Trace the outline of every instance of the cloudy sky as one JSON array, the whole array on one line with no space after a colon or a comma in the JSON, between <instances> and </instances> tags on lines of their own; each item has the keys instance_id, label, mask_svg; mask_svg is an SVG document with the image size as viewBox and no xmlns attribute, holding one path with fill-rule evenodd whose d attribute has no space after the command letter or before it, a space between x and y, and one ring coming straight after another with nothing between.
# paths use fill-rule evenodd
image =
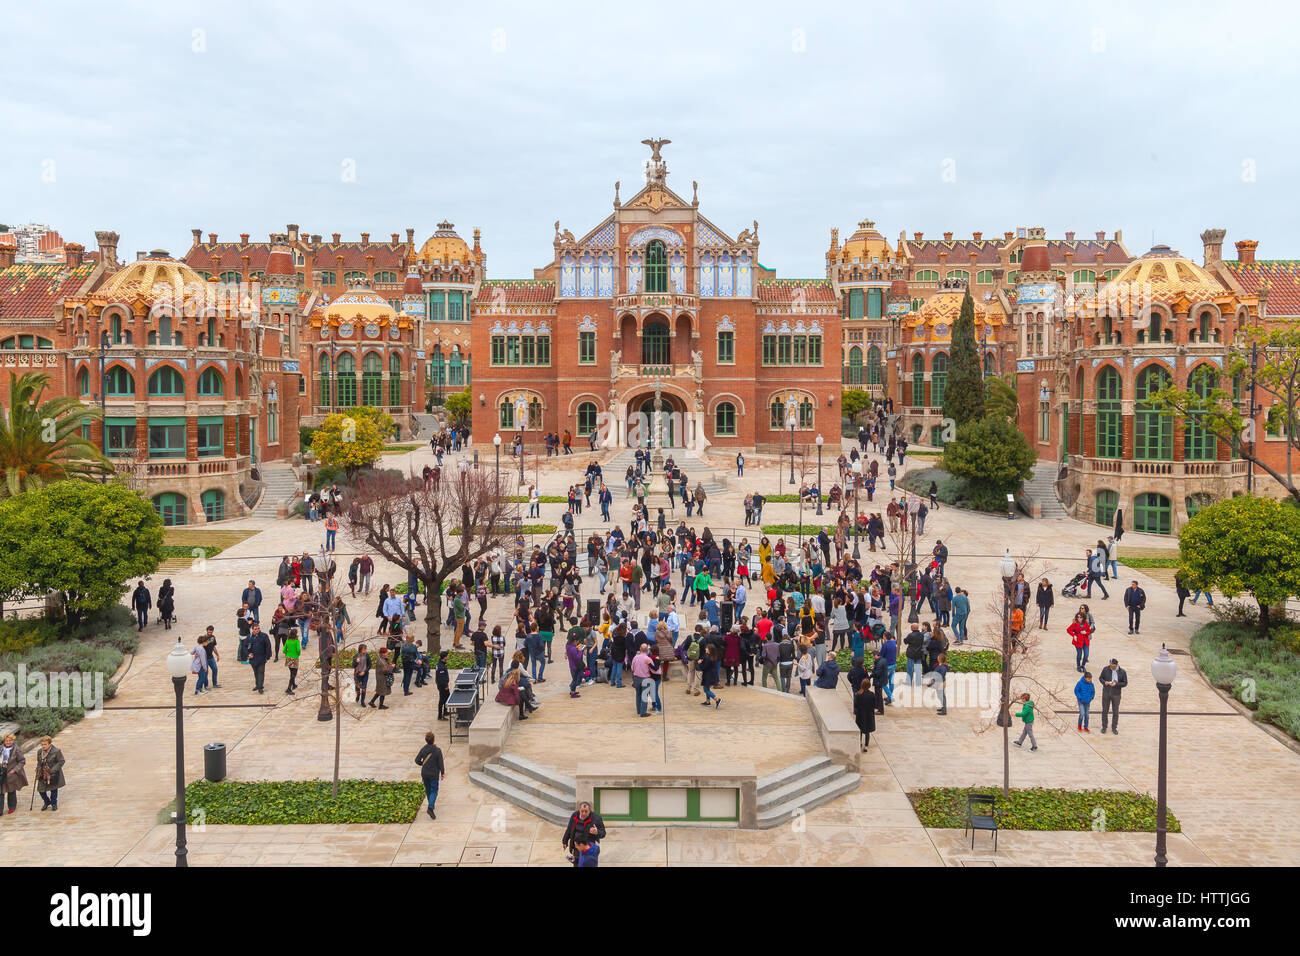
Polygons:
<instances>
[{"instance_id":1,"label":"cloudy sky","mask_svg":"<svg viewBox=\"0 0 1300 956\"><path fill-rule=\"evenodd\" d=\"M446 218L466 237L481 226L490 276L527 276L550 258L554 220L580 235L610 211L615 179L627 199L642 180L646 137L668 137L669 185L688 197L696 179L703 213L732 234L759 220L763 263L785 276L821 276L831 226L845 235L867 216L890 238L907 231L999 234L1018 226L1043 225L1050 236L1120 229L1131 252L1142 253L1155 238L1199 257L1202 228L1226 226L1229 240L1258 238L1261 257L1300 258L1294 220L1300 159L1295 118L1297 7L1294 3L743 3L355 3L18 3L0 0L0 57L7 81L0 88L0 223L44 222L93 248L95 229L116 229L126 258L139 249L185 250L193 226L228 238L245 231L260 239L294 221L309 233L381 236L413 226L421 240Z\"/></svg>"}]
</instances>

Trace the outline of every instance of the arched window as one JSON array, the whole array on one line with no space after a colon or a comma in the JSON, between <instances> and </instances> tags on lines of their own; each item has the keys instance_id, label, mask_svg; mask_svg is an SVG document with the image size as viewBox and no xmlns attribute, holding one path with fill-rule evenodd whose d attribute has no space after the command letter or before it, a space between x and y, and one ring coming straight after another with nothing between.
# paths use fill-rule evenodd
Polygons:
<instances>
[{"instance_id":1,"label":"arched window","mask_svg":"<svg viewBox=\"0 0 1300 956\"><path fill-rule=\"evenodd\" d=\"M463 362L458 345L454 345L448 364L447 373L447 382L450 387L459 388L469 383L465 382Z\"/></svg>"},{"instance_id":2,"label":"arched window","mask_svg":"<svg viewBox=\"0 0 1300 956\"><path fill-rule=\"evenodd\" d=\"M940 352L934 355L932 359L931 390L931 396L930 405L934 407L942 407L946 390L946 382L948 367L948 353Z\"/></svg>"},{"instance_id":3,"label":"arched window","mask_svg":"<svg viewBox=\"0 0 1300 956\"><path fill-rule=\"evenodd\" d=\"M389 406L401 406L401 357L399 353L391 353L389 361Z\"/></svg>"},{"instance_id":4,"label":"arched window","mask_svg":"<svg viewBox=\"0 0 1300 956\"><path fill-rule=\"evenodd\" d=\"M201 504L208 522L224 520L224 493L218 489L211 489L202 493L201 498Z\"/></svg>"},{"instance_id":5,"label":"arched window","mask_svg":"<svg viewBox=\"0 0 1300 956\"><path fill-rule=\"evenodd\" d=\"M1122 457L1123 434L1122 421L1122 380L1119 372L1114 367L1108 366L1099 371L1095 384L1096 392L1096 457L1117 459Z\"/></svg>"},{"instance_id":6,"label":"arched window","mask_svg":"<svg viewBox=\"0 0 1300 956\"><path fill-rule=\"evenodd\" d=\"M947 272L946 278L951 279L957 279L965 282L969 282L970 275L967 270L954 269Z\"/></svg>"},{"instance_id":7,"label":"arched window","mask_svg":"<svg viewBox=\"0 0 1300 956\"><path fill-rule=\"evenodd\" d=\"M337 274L333 270L329 271L321 271L321 285L335 285L337 282Z\"/></svg>"},{"instance_id":8,"label":"arched window","mask_svg":"<svg viewBox=\"0 0 1300 956\"><path fill-rule=\"evenodd\" d=\"M511 429L515 428L514 412L514 406L510 399L507 398L502 400L499 406L499 427L503 429Z\"/></svg>"},{"instance_id":9,"label":"arched window","mask_svg":"<svg viewBox=\"0 0 1300 956\"><path fill-rule=\"evenodd\" d=\"M866 378L866 384L878 386L882 384L882 375L881 350L876 346L871 346L868 350L867 355Z\"/></svg>"},{"instance_id":10,"label":"arched window","mask_svg":"<svg viewBox=\"0 0 1300 956\"><path fill-rule=\"evenodd\" d=\"M392 284L398 282L396 273L391 271L380 271L375 273L374 280L377 283L387 283Z\"/></svg>"},{"instance_id":11,"label":"arched window","mask_svg":"<svg viewBox=\"0 0 1300 956\"><path fill-rule=\"evenodd\" d=\"M90 395L90 374L88 368L83 368L78 372L77 381L79 394L84 397Z\"/></svg>"},{"instance_id":12,"label":"arched window","mask_svg":"<svg viewBox=\"0 0 1300 956\"><path fill-rule=\"evenodd\" d=\"M1214 503L1214 497L1206 493L1198 493L1185 497L1185 506L1188 519L1193 518L1198 512Z\"/></svg>"},{"instance_id":13,"label":"arched window","mask_svg":"<svg viewBox=\"0 0 1300 956\"><path fill-rule=\"evenodd\" d=\"M220 281L224 283L238 283L242 281L242 278L240 272L231 270L220 273Z\"/></svg>"},{"instance_id":14,"label":"arched window","mask_svg":"<svg viewBox=\"0 0 1300 956\"><path fill-rule=\"evenodd\" d=\"M110 322L110 335L112 344L116 345L121 344L130 344L132 340L131 332L124 329L121 316L114 314Z\"/></svg>"},{"instance_id":15,"label":"arched window","mask_svg":"<svg viewBox=\"0 0 1300 956\"><path fill-rule=\"evenodd\" d=\"M241 398L243 395L243 377L242 370L237 368L235 372L235 387L234 389L236 398Z\"/></svg>"},{"instance_id":16,"label":"arched window","mask_svg":"<svg viewBox=\"0 0 1300 956\"><path fill-rule=\"evenodd\" d=\"M1208 309L1202 311L1199 316L1198 325L1198 334L1197 341L1201 343L1205 343L1213 341L1214 335L1212 328L1212 313Z\"/></svg>"},{"instance_id":17,"label":"arched window","mask_svg":"<svg viewBox=\"0 0 1300 956\"><path fill-rule=\"evenodd\" d=\"M770 427L774 430L780 430L787 427L785 419L784 409L784 405L781 399L778 397L772 400L770 407Z\"/></svg>"},{"instance_id":18,"label":"arched window","mask_svg":"<svg viewBox=\"0 0 1300 956\"><path fill-rule=\"evenodd\" d=\"M924 269L917 272L914 281L921 282L938 282L939 278L939 273L935 270Z\"/></svg>"},{"instance_id":19,"label":"arched window","mask_svg":"<svg viewBox=\"0 0 1300 956\"><path fill-rule=\"evenodd\" d=\"M165 526L185 525L187 520L187 503L184 496L174 493L164 493L155 496L152 501Z\"/></svg>"},{"instance_id":20,"label":"arched window","mask_svg":"<svg viewBox=\"0 0 1300 956\"><path fill-rule=\"evenodd\" d=\"M1163 495L1155 493L1146 493L1136 496L1134 504L1134 529L1136 532L1169 535L1172 529L1172 509L1170 499Z\"/></svg>"},{"instance_id":21,"label":"arched window","mask_svg":"<svg viewBox=\"0 0 1300 956\"><path fill-rule=\"evenodd\" d=\"M135 386L132 374L124 366L116 365L109 368L105 374L105 394L109 397L135 397Z\"/></svg>"},{"instance_id":22,"label":"arched window","mask_svg":"<svg viewBox=\"0 0 1300 956\"><path fill-rule=\"evenodd\" d=\"M798 408L799 424L800 429L810 429L814 427L814 406L810 399L806 396L801 398Z\"/></svg>"},{"instance_id":23,"label":"arched window","mask_svg":"<svg viewBox=\"0 0 1300 956\"><path fill-rule=\"evenodd\" d=\"M724 401L719 403L715 410L715 437L734 437L736 433L736 410L733 403Z\"/></svg>"},{"instance_id":24,"label":"arched window","mask_svg":"<svg viewBox=\"0 0 1300 956\"><path fill-rule=\"evenodd\" d=\"M985 377L991 377L997 374L996 358L994 353L987 352L984 357L983 364Z\"/></svg>"},{"instance_id":25,"label":"arched window","mask_svg":"<svg viewBox=\"0 0 1300 956\"><path fill-rule=\"evenodd\" d=\"M363 370L362 379L362 405L373 407L379 407L382 403L382 361L378 353L370 352L364 356L362 366Z\"/></svg>"},{"instance_id":26,"label":"arched window","mask_svg":"<svg viewBox=\"0 0 1300 956\"><path fill-rule=\"evenodd\" d=\"M992 284L994 280L993 271L991 270L982 270L977 273L976 280L976 284Z\"/></svg>"},{"instance_id":27,"label":"arched window","mask_svg":"<svg viewBox=\"0 0 1300 956\"><path fill-rule=\"evenodd\" d=\"M322 406L331 406L330 359L328 354L322 354L320 357L320 400L319 404Z\"/></svg>"},{"instance_id":28,"label":"arched window","mask_svg":"<svg viewBox=\"0 0 1300 956\"><path fill-rule=\"evenodd\" d=\"M846 384L855 385L861 385L863 380L862 373L862 351L860 347L855 345L849 349L848 358L848 364L846 380Z\"/></svg>"},{"instance_id":29,"label":"arched window","mask_svg":"<svg viewBox=\"0 0 1300 956\"><path fill-rule=\"evenodd\" d=\"M344 283L348 285L352 285L364 282L366 279L366 273L362 271L353 271L344 272Z\"/></svg>"},{"instance_id":30,"label":"arched window","mask_svg":"<svg viewBox=\"0 0 1300 956\"><path fill-rule=\"evenodd\" d=\"M1195 413L1187 416L1184 421L1184 459L1188 461L1211 461L1217 457L1217 439L1203 425L1204 415ZM1217 385L1218 374L1212 366L1201 365L1192 370L1188 380L1189 391L1204 402L1209 398L1211 393Z\"/></svg>"},{"instance_id":31,"label":"arched window","mask_svg":"<svg viewBox=\"0 0 1300 956\"><path fill-rule=\"evenodd\" d=\"M1149 398L1170 383L1171 376L1163 367L1152 365L1138 375L1135 393L1136 402L1134 454L1135 460L1173 460L1173 415L1152 407Z\"/></svg>"},{"instance_id":32,"label":"arched window","mask_svg":"<svg viewBox=\"0 0 1300 956\"><path fill-rule=\"evenodd\" d=\"M535 430L541 430L543 421L541 401L535 397L530 400L528 408L529 414L529 419L528 428Z\"/></svg>"},{"instance_id":33,"label":"arched window","mask_svg":"<svg viewBox=\"0 0 1300 956\"><path fill-rule=\"evenodd\" d=\"M589 435L596 430L597 410L595 403L588 401L584 401L577 407L577 434L581 436Z\"/></svg>"},{"instance_id":34,"label":"arched window","mask_svg":"<svg viewBox=\"0 0 1300 956\"><path fill-rule=\"evenodd\" d=\"M219 370L214 367L209 367L202 372L198 380L198 396L222 396L224 391L224 382Z\"/></svg>"},{"instance_id":35,"label":"arched window","mask_svg":"<svg viewBox=\"0 0 1300 956\"><path fill-rule=\"evenodd\" d=\"M1116 511L1118 507L1119 497L1116 491L1103 489L1098 491L1095 496L1095 523L1107 526L1113 526Z\"/></svg>"},{"instance_id":36,"label":"arched window","mask_svg":"<svg viewBox=\"0 0 1300 956\"><path fill-rule=\"evenodd\" d=\"M911 407L924 407L924 358L919 352L913 355L912 368L912 384Z\"/></svg>"},{"instance_id":37,"label":"arched window","mask_svg":"<svg viewBox=\"0 0 1300 956\"><path fill-rule=\"evenodd\" d=\"M641 361L642 365L665 366L670 363L670 336L668 327L665 322L653 321L645 324L642 339L642 354Z\"/></svg>"},{"instance_id":38,"label":"arched window","mask_svg":"<svg viewBox=\"0 0 1300 956\"><path fill-rule=\"evenodd\" d=\"M647 293L666 292L668 287L667 282L668 278L667 257L664 243L659 240L653 240L646 246L645 265L645 281L644 288Z\"/></svg>"},{"instance_id":39,"label":"arched window","mask_svg":"<svg viewBox=\"0 0 1300 956\"><path fill-rule=\"evenodd\" d=\"M1073 282L1077 284L1082 284L1086 283L1091 284L1096 282L1096 274L1093 270L1083 269L1073 271L1072 278Z\"/></svg>"},{"instance_id":40,"label":"arched window","mask_svg":"<svg viewBox=\"0 0 1300 956\"><path fill-rule=\"evenodd\" d=\"M336 357L336 405L342 408L356 407L357 390L355 357L350 352L343 352Z\"/></svg>"},{"instance_id":41,"label":"arched window","mask_svg":"<svg viewBox=\"0 0 1300 956\"><path fill-rule=\"evenodd\" d=\"M184 379L182 373L170 366L162 366L149 377L148 384L148 396L184 396Z\"/></svg>"}]
</instances>

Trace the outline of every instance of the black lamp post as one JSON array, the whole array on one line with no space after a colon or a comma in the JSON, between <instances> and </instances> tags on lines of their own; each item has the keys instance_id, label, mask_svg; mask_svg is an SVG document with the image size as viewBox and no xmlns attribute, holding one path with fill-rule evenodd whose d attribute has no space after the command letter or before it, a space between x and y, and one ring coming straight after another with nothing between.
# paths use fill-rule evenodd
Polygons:
<instances>
[{"instance_id":1,"label":"black lamp post","mask_svg":"<svg viewBox=\"0 0 1300 956\"><path fill-rule=\"evenodd\" d=\"M859 488L862 469L861 459L854 462L854 502L855 510L854 533L854 545L853 556L855 560L860 558L860 521Z\"/></svg>"},{"instance_id":2,"label":"black lamp post","mask_svg":"<svg viewBox=\"0 0 1300 956\"><path fill-rule=\"evenodd\" d=\"M191 654L179 640L165 659L166 668L172 679L176 696L175 705L176 751L175 755L176 777L176 810L174 814L176 829L176 867L187 868L184 743L183 704L186 684L191 664Z\"/></svg>"},{"instance_id":3,"label":"black lamp post","mask_svg":"<svg viewBox=\"0 0 1300 956\"><path fill-rule=\"evenodd\" d=\"M818 453L817 508L816 513L819 516L823 515L822 493L822 451L824 440L823 436L819 433L816 437L816 442Z\"/></svg>"},{"instance_id":4,"label":"black lamp post","mask_svg":"<svg viewBox=\"0 0 1300 956\"><path fill-rule=\"evenodd\" d=\"M1167 834L1167 714L1168 698L1178 667L1163 643L1161 649L1152 661L1151 670L1159 694L1160 704L1158 759L1158 781L1155 866L1163 869L1167 864L1166 844Z\"/></svg>"},{"instance_id":5,"label":"black lamp post","mask_svg":"<svg viewBox=\"0 0 1300 956\"><path fill-rule=\"evenodd\" d=\"M500 493L500 454L502 439L499 432L494 435L493 443L495 448L495 481L498 493Z\"/></svg>"},{"instance_id":6,"label":"black lamp post","mask_svg":"<svg viewBox=\"0 0 1300 956\"><path fill-rule=\"evenodd\" d=\"M1004 737L1008 736L1011 723L1010 708L1010 659L1011 655L1010 638L1010 603L1012 583L1015 572L1015 563L1008 550L1001 559L1000 568L1003 587L1002 618L1002 653L1001 704L996 724L1003 728ZM1006 751L1006 743L1004 739L1004 759Z\"/></svg>"}]
</instances>

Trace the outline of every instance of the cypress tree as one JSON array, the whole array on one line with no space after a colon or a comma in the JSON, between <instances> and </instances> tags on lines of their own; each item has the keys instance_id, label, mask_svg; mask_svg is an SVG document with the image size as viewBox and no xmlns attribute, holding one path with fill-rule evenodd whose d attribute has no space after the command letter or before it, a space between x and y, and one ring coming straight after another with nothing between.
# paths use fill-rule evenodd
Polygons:
<instances>
[{"instance_id":1,"label":"cypress tree","mask_svg":"<svg viewBox=\"0 0 1300 956\"><path fill-rule=\"evenodd\" d=\"M957 427L984 418L984 389L981 359L976 345L973 301L968 290L963 299L960 315L953 327L948 376L943 408L944 417L953 419Z\"/></svg>"}]
</instances>

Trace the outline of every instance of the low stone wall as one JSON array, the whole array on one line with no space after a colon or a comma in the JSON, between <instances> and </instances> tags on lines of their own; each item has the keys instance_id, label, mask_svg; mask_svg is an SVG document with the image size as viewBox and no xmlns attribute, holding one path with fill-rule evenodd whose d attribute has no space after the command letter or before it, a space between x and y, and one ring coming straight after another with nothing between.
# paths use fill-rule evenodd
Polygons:
<instances>
[{"instance_id":1,"label":"low stone wall","mask_svg":"<svg viewBox=\"0 0 1300 956\"><path fill-rule=\"evenodd\" d=\"M751 762L682 761L663 764L611 763L579 763L576 774L576 802L595 802L596 789L647 789L651 790L706 789L736 789L739 797L739 827L746 829L758 828L757 770ZM617 820L619 826L665 826L663 820ZM692 820L691 826L735 827L734 821L712 823Z\"/></svg>"},{"instance_id":2,"label":"low stone wall","mask_svg":"<svg viewBox=\"0 0 1300 956\"><path fill-rule=\"evenodd\" d=\"M858 770L861 756L861 736L853 716L851 696L844 684L840 682L834 690L816 687L811 685L807 688L807 702L828 756L835 764Z\"/></svg>"},{"instance_id":3,"label":"low stone wall","mask_svg":"<svg viewBox=\"0 0 1300 956\"><path fill-rule=\"evenodd\" d=\"M518 719L518 707L501 704L491 699L485 700L469 728L468 748L470 770L481 771L485 764L503 752L510 733Z\"/></svg>"}]
</instances>

